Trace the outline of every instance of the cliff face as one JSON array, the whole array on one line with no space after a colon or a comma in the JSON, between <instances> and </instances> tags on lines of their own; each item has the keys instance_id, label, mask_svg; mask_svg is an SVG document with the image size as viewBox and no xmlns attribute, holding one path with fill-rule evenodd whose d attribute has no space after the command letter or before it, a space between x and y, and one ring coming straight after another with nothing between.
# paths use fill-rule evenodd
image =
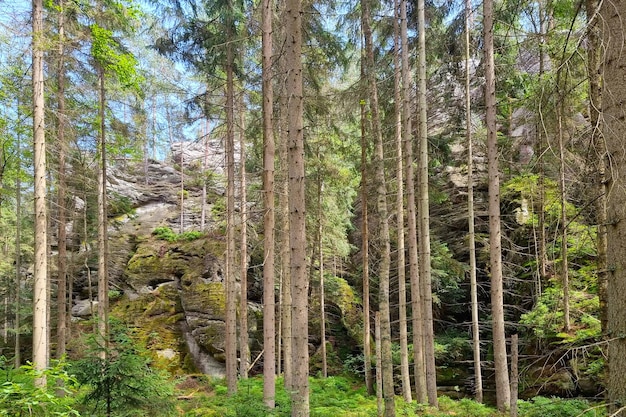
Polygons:
<instances>
[{"instance_id":1,"label":"cliff face","mask_svg":"<svg viewBox=\"0 0 626 417\"><path fill-rule=\"evenodd\" d=\"M136 335L152 354L156 363L174 373L187 372L200 372L220 377L224 375L225 309L224 273L225 250L223 204L224 186L217 180L223 172L218 157L208 158L207 174L201 172L202 153L193 146L173 148L172 165L155 161L114 166L109 170L108 187L110 206L122 206L126 208L109 220L109 277L111 288L112 317L136 329ZM360 299L344 279L333 277L328 280L327 301L328 320L333 329L327 340L338 350L358 346L362 318ZM262 352L262 259L255 258L262 249L262 237L250 232L249 251L253 259L247 272L249 301L247 308L251 358L255 358ZM90 301L89 293L97 295L95 251L91 249L83 252L74 290L74 305L72 313L76 321L91 317L91 307L97 300ZM310 346L313 355L322 343L319 334L319 320L312 320ZM201 232L202 178L207 179L205 231ZM311 316L319 317L315 305L319 306L318 291L311 291ZM259 229L260 218L252 216L248 224L249 231ZM256 362L254 372L262 367L262 358ZM341 371L341 359L336 357L336 365Z\"/></svg>"}]
</instances>

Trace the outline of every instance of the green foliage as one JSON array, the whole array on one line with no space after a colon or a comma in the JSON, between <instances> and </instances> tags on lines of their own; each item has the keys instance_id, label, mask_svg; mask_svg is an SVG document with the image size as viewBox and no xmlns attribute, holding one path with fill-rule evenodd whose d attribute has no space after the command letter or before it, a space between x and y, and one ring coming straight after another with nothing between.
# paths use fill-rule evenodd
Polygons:
<instances>
[{"instance_id":1,"label":"green foliage","mask_svg":"<svg viewBox=\"0 0 626 417\"><path fill-rule=\"evenodd\" d=\"M43 373L34 369L32 365L25 365L16 370L5 369L0 378L0 416L43 416L80 416L79 412L75 410L76 400L77 381L66 372L65 363L57 361ZM44 376L46 382L43 386L39 386L34 382Z\"/></svg>"},{"instance_id":2,"label":"green foliage","mask_svg":"<svg viewBox=\"0 0 626 417\"><path fill-rule=\"evenodd\" d=\"M601 332L600 322L597 318L599 311L599 304L598 297L579 291L570 291L570 306L572 326L573 331L569 333L562 332L563 322L563 312L561 308L561 286L553 286L545 289L538 301L531 311L521 316L520 323L528 326L532 331L535 337L550 341L579 343L594 337L598 337Z\"/></svg>"},{"instance_id":3,"label":"green foliage","mask_svg":"<svg viewBox=\"0 0 626 417\"><path fill-rule=\"evenodd\" d=\"M169 242L174 242L176 241L178 236L177 235L170 227L162 226L164 227L159 227L155 228L152 234L158 238L162 240L165 240Z\"/></svg>"},{"instance_id":4,"label":"green foliage","mask_svg":"<svg viewBox=\"0 0 626 417\"><path fill-rule=\"evenodd\" d=\"M108 204L107 210L109 215L113 217L118 217L118 216L134 214L135 210L132 204L131 199L125 196L116 193L112 193L114 194L107 200Z\"/></svg>"},{"instance_id":5,"label":"green foliage","mask_svg":"<svg viewBox=\"0 0 626 417\"><path fill-rule=\"evenodd\" d=\"M74 363L72 369L78 381L85 386L86 390L81 399L84 405L98 412L104 412L110 408L114 416L170 416L175 414L174 407L173 386L166 374L155 370L150 366L150 362L145 353L140 350L130 336L130 332L117 324L111 323L111 348L106 352L105 359L101 357L102 349L95 346L95 340L91 342L94 347L90 355Z\"/></svg>"},{"instance_id":6,"label":"green foliage","mask_svg":"<svg viewBox=\"0 0 626 417\"><path fill-rule=\"evenodd\" d=\"M132 54L119 51L121 47L114 37L113 32L102 27L97 24L92 24L91 29L92 43L91 52L96 61L106 70L111 72L116 75L122 86L138 89L140 80L137 74L136 68L138 64L136 59Z\"/></svg>"},{"instance_id":7,"label":"green foliage","mask_svg":"<svg viewBox=\"0 0 626 417\"><path fill-rule=\"evenodd\" d=\"M519 415L522 417L543 417L547 416L554 417L569 417L573 416L582 417L596 417L601 414L597 407L593 407L587 400L581 399L569 399L536 397L528 401L519 401L518 404Z\"/></svg>"},{"instance_id":8,"label":"green foliage","mask_svg":"<svg viewBox=\"0 0 626 417\"><path fill-rule=\"evenodd\" d=\"M464 358L471 357L471 342L467 334L459 331L449 330L444 333L436 335L435 348L435 354L437 362L444 365L463 360Z\"/></svg>"},{"instance_id":9,"label":"green foliage","mask_svg":"<svg viewBox=\"0 0 626 417\"><path fill-rule=\"evenodd\" d=\"M165 240L171 243L181 241L193 241L202 238L205 234L199 231L188 231L181 234L176 234L170 227L162 226L163 227L158 227L153 230L152 234L158 238L158 239Z\"/></svg>"}]
</instances>

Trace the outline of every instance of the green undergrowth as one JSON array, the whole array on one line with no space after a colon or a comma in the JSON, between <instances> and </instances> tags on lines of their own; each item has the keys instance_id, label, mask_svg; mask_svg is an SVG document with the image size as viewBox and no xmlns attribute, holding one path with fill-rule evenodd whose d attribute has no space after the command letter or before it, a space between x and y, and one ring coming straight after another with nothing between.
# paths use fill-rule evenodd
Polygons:
<instances>
[{"instance_id":1,"label":"green undergrowth","mask_svg":"<svg viewBox=\"0 0 626 417\"><path fill-rule=\"evenodd\" d=\"M205 376L198 376L181 381L177 387L182 394L178 397L185 399L184 404L179 404L185 417L235 417L290 416L290 404L289 393L283 388L283 378L277 378L276 385L275 409L271 410L263 404L263 381L261 377L254 377L239 381L237 393L229 398L224 380L213 380ZM325 378L310 378L310 417L374 417L378 416L376 397L367 395L365 388L361 382L350 377L336 376ZM447 416L478 417L504 417L510 414L500 413L493 407L478 403L470 399L455 400L445 396L439 397L439 409L416 403L406 403L399 395L396 399L396 416L442 417ZM595 405L583 399L566 399L537 397L527 401L519 401L518 417L563 417L567 416L592 417L606 416L605 409L600 405Z\"/></svg>"}]
</instances>

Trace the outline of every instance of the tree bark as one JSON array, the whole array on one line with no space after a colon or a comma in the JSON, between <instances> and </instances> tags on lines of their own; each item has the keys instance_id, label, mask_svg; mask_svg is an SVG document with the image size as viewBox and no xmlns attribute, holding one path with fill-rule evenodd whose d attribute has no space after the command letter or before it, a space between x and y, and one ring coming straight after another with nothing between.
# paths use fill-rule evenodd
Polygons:
<instances>
[{"instance_id":1,"label":"tree bark","mask_svg":"<svg viewBox=\"0 0 626 417\"><path fill-rule=\"evenodd\" d=\"M473 358L475 378L475 400L481 404L483 400L482 368L481 361L479 317L479 308L478 299L476 254L475 237L474 202L473 189L474 191L473 168L474 170L472 135L471 114L470 55L471 0L465 0L465 93L466 115L466 138L468 154L468 218L469 264L471 302Z\"/></svg>"},{"instance_id":2,"label":"tree bark","mask_svg":"<svg viewBox=\"0 0 626 417\"><path fill-rule=\"evenodd\" d=\"M377 208L380 227L379 234L381 249L381 258L379 266L379 299L382 365L383 393L385 407L385 417L395 417L395 400L391 343L390 302L389 276L390 266L390 237L388 220L387 187L385 178L383 138L379 113L378 92L376 82L371 24L371 17L369 0L362 0L362 21L366 52L366 77L368 81L370 97L370 108L375 146L375 152L374 156L377 181Z\"/></svg>"},{"instance_id":3,"label":"tree bark","mask_svg":"<svg viewBox=\"0 0 626 417\"><path fill-rule=\"evenodd\" d=\"M402 389L403 397L406 402L412 402L408 353L407 306L405 262L404 201L404 181L403 176L404 172L403 159L403 140L408 140L403 135L403 123L402 118L403 104L401 90L401 72L400 22L400 13L399 0L394 0L394 96L396 123L396 179L397 183L396 202L397 244L397 259L398 295L399 327ZM401 47L406 48L406 44Z\"/></svg>"},{"instance_id":4,"label":"tree bark","mask_svg":"<svg viewBox=\"0 0 626 417\"><path fill-rule=\"evenodd\" d=\"M248 306L247 283L248 260L247 241L247 226L248 216L247 207L246 154L245 131L245 118L243 94L242 94L239 111L240 121L240 159L239 163L240 169L240 214L241 218L240 255L240 267L241 273L240 288L240 325L239 329L240 333L239 341L240 347L240 376L243 380L248 378L248 369L250 365L250 356L248 330Z\"/></svg>"},{"instance_id":5,"label":"tree bark","mask_svg":"<svg viewBox=\"0 0 626 417\"><path fill-rule=\"evenodd\" d=\"M319 277L319 284L320 308L319 312L320 316L321 358L322 356L322 375L325 379L328 375L327 370L326 333L325 300L324 275L323 237L324 226L323 228L324 218L322 207L323 200L322 199L324 184L319 171L318 173L318 197L317 195L318 203L318 255ZM317 158L321 158L320 154Z\"/></svg>"},{"instance_id":6,"label":"tree bark","mask_svg":"<svg viewBox=\"0 0 626 417\"><path fill-rule=\"evenodd\" d=\"M483 4L484 28L484 37L485 85L485 95L488 159L489 195L489 234L490 256L492 323L497 408L501 411L505 411L510 405L510 392L507 359L503 297L502 256L501 243L500 208L500 192L498 158L496 116L495 75L493 40L493 0L484 0Z\"/></svg>"},{"instance_id":7,"label":"tree bark","mask_svg":"<svg viewBox=\"0 0 626 417\"><path fill-rule=\"evenodd\" d=\"M426 376L424 358L423 323L421 305L422 305L420 284L418 252L417 229L416 199L415 195L412 129L411 108L411 77L409 69L407 8L407 0L401 0L401 23L402 49L403 107L403 129L405 137L405 159L407 199L407 220L409 267L411 295L412 324L413 336L414 375L416 394L416 398L419 403L426 403L428 400L426 386Z\"/></svg>"},{"instance_id":8,"label":"tree bark","mask_svg":"<svg viewBox=\"0 0 626 417\"><path fill-rule=\"evenodd\" d=\"M237 368L236 299L235 256L235 241L234 218L235 205L234 186L235 179L234 160L234 61L232 46L232 38L231 19L229 18L226 23L227 39L225 72L226 70L226 126L227 130L226 137L226 171L227 175L226 202L226 238L227 242L226 257L226 278L225 282L226 298L225 339L226 373L227 386L229 395L237 393ZM228 10L232 12L232 2L228 0Z\"/></svg>"},{"instance_id":9,"label":"tree bark","mask_svg":"<svg viewBox=\"0 0 626 417\"><path fill-rule=\"evenodd\" d=\"M364 363L365 381L368 394L373 396L374 392L374 384L371 365L372 361L371 354L371 330L370 307L369 262L369 236L368 213L368 194L367 159L366 117L365 100L361 100L360 108L361 138L361 179L360 190L362 210L361 232L362 236L361 248L362 256L362 275L363 297L363 319L364 323L363 336ZM361 66L361 76L364 80L364 63L362 59Z\"/></svg>"},{"instance_id":10,"label":"tree bark","mask_svg":"<svg viewBox=\"0 0 626 417\"><path fill-rule=\"evenodd\" d=\"M275 293L274 289L275 281L275 238L274 234L275 222L274 183L275 159L275 146L273 126L273 105L272 66L273 62L272 49L272 38L273 0L263 0L262 7L262 72L263 122L263 185L264 223L264 252L263 275L263 331L264 337L263 396L265 405L273 409L275 405L276 352L275 325Z\"/></svg>"},{"instance_id":11,"label":"tree bark","mask_svg":"<svg viewBox=\"0 0 626 417\"><path fill-rule=\"evenodd\" d=\"M106 184L107 172L105 107L106 103L105 76L104 69L98 63L97 67L99 88L99 142L98 199L98 304L98 334L101 348L100 357L105 360L108 354L109 340L108 313L109 298L108 297L109 288L107 264L108 259L107 206Z\"/></svg>"},{"instance_id":12,"label":"tree bark","mask_svg":"<svg viewBox=\"0 0 626 417\"><path fill-rule=\"evenodd\" d=\"M587 59L589 83L589 116L591 128L591 141L596 153L595 165L596 169L597 201L596 205L597 241L597 263L598 293L600 305L600 317L602 332L606 334L607 324L607 246L607 173L609 165L607 161L606 146L602 132L602 120L600 112L602 106L601 59L600 28L598 22L597 10L599 6L599 0L586 0L585 4L587 17L588 37Z\"/></svg>"},{"instance_id":13,"label":"tree bark","mask_svg":"<svg viewBox=\"0 0 626 417\"><path fill-rule=\"evenodd\" d=\"M18 219L16 226L15 245L16 249L15 262L16 285L15 286L15 300L16 304L14 321L15 333L14 356L14 364L15 370L21 366L21 345L20 336L21 318L19 306L21 305L21 235L22 229L20 220L22 215L21 206L22 205L21 198L22 189L21 182L21 135L18 129L16 133L17 172L16 181L16 219ZM19 98L17 107L19 116Z\"/></svg>"},{"instance_id":14,"label":"tree bark","mask_svg":"<svg viewBox=\"0 0 626 417\"><path fill-rule=\"evenodd\" d=\"M608 368L607 393L611 415L619 417L626 416L626 385L623 378L626 373L626 336L626 303L624 297L626 293L626 223L626 194L623 190L626 186L626 178L621 171L626 165L626 157L624 150L623 132L626 128L626 115L623 104L623 98L626 94L626 57L624 53L624 45L626 41L624 18L626 14L626 2L601 2L599 18L604 25L602 44L604 48L604 75L602 95L602 112L604 119L602 126L603 135L606 142L607 158L611 163L611 173L620 173L607 178L608 195L607 200L607 238L608 290L607 304Z\"/></svg>"},{"instance_id":15,"label":"tree bark","mask_svg":"<svg viewBox=\"0 0 626 417\"><path fill-rule=\"evenodd\" d=\"M305 186L304 151L303 110L302 40L302 0L287 0L285 7L285 28L286 32L285 61L287 70L286 89L289 93L288 108L288 161L289 183L289 219L290 227L289 240L291 249L290 266L292 302L291 321L293 345L292 358L293 375L291 400L293 417L305 417L309 415L309 389L308 376L309 364L308 341L308 293L309 283L306 271Z\"/></svg>"},{"instance_id":16,"label":"tree bark","mask_svg":"<svg viewBox=\"0 0 626 417\"><path fill-rule=\"evenodd\" d=\"M45 134L44 105L43 48L42 43L44 38L43 29L43 11L42 0L33 0L32 7L32 21L33 37L32 60L33 103L34 173L34 199L35 221L34 257L33 322L33 364L36 370L43 371L48 367L49 349L49 343L47 327L48 323L48 307L49 301L48 292L47 259L47 223L46 168L46 145ZM37 379L37 385L41 386L46 384L45 377Z\"/></svg>"},{"instance_id":17,"label":"tree bark","mask_svg":"<svg viewBox=\"0 0 626 417\"><path fill-rule=\"evenodd\" d=\"M67 221L66 182L66 163L67 145L65 137L66 116L65 101L65 70L64 66L65 58L64 44L65 40L64 31L64 0L59 0L58 6L59 10L58 24L59 36L57 76L58 89L57 98L57 118L58 166L58 192L57 196L58 218L58 261L57 265L58 273L57 308L57 336L56 357L60 359L66 354L66 337L68 304L67 295L67 240L66 225Z\"/></svg>"},{"instance_id":18,"label":"tree bark","mask_svg":"<svg viewBox=\"0 0 626 417\"><path fill-rule=\"evenodd\" d=\"M436 407L438 403L437 396L434 338L432 303L431 274L430 226L429 217L428 156L427 110L426 97L426 61L424 0L418 0L418 26L419 30L418 41L418 108L419 162L418 166L419 172L418 176L419 198L418 202L419 220L420 276L421 280L422 312L424 331L424 353L426 380L426 387L429 405Z\"/></svg>"}]
</instances>

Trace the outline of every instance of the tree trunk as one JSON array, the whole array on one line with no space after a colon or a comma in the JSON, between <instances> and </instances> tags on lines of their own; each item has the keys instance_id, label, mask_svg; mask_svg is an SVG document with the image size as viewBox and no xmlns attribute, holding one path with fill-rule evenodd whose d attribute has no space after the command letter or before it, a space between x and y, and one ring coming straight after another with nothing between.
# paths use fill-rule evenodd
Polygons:
<instances>
[{"instance_id":1,"label":"tree trunk","mask_svg":"<svg viewBox=\"0 0 626 417\"><path fill-rule=\"evenodd\" d=\"M607 392L611 415L619 417L626 416L625 406L626 402L626 385L623 378L626 373L626 340L623 336L626 332L626 265L626 221L626 195L623 191L626 186L626 175L614 175L607 179L608 194L607 203L607 243L608 285L607 312L608 356L609 371L607 383ZM604 119L602 126L607 152L607 158L611 163L611 173L616 172L621 173L621 168L626 167L626 156L624 152L623 132L626 128L623 99L626 94L626 57L623 50L626 39L623 20L626 15L626 2L601 2L599 19L604 25L604 30L602 44L605 52L603 89L602 94L602 112Z\"/></svg>"},{"instance_id":2,"label":"tree trunk","mask_svg":"<svg viewBox=\"0 0 626 417\"><path fill-rule=\"evenodd\" d=\"M384 416L383 391L382 351L381 344L381 337L380 314L379 312L375 312L375 340L376 362L376 390L377 404L378 416Z\"/></svg>"},{"instance_id":3,"label":"tree trunk","mask_svg":"<svg viewBox=\"0 0 626 417\"><path fill-rule=\"evenodd\" d=\"M210 123L207 114L206 116L204 132L201 142L203 145L204 151L203 160L202 175L202 179L201 212L201 223L200 227L201 231L206 231L207 205L207 180L208 168L209 146L210 127Z\"/></svg>"},{"instance_id":4,"label":"tree trunk","mask_svg":"<svg viewBox=\"0 0 626 417\"><path fill-rule=\"evenodd\" d=\"M568 258L567 225L568 220L566 206L567 202L566 197L565 168L565 152L563 136L563 114L564 108L563 97L559 93L559 101L557 104L557 123L558 131L559 153L560 168L559 169L559 182L561 205L561 238L562 242L561 247L561 274L563 290L563 320L564 318L563 328L567 334L570 330L570 315ZM560 77L557 76L557 85Z\"/></svg>"},{"instance_id":5,"label":"tree trunk","mask_svg":"<svg viewBox=\"0 0 626 417\"><path fill-rule=\"evenodd\" d=\"M514 333L511 337L511 378L510 389L511 393L510 406L510 417L517 417L518 413L517 407L518 391L519 380L518 363L519 352L518 351L518 335Z\"/></svg>"},{"instance_id":6,"label":"tree trunk","mask_svg":"<svg viewBox=\"0 0 626 417\"><path fill-rule=\"evenodd\" d=\"M362 274L363 296L363 317L364 325L363 334L364 366L366 388L369 395L374 395L374 384L371 365L372 361L371 354L371 330L370 307L369 265L369 236L368 213L368 201L367 160L366 119L365 100L361 100L360 109L361 113L360 117L361 129L361 181L360 188L362 211L361 233L362 237L361 249L362 255ZM364 80L364 63L362 59L361 66L361 76Z\"/></svg>"},{"instance_id":7,"label":"tree trunk","mask_svg":"<svg viewBox=\"0 0 626 417\"><path fill-rule=\"evenodd\" d=\"M285 29L286 33L285 60L287 70L286 89L289 94L288 109L288 161L289 183L289 218L290 228L289 239L291 250L290 265L292 304L291 326L293 343L292 358L293 375L291 400L293 417L305 417L309 415L309 389L308 376L309 364L308 341L308 292L309 284L306 267L305 192L303 112L302 38L302 0L287 0L285 6Z\"/></svg>"},{"instance_id":8,"label":"tree trunk","mask_svg":"<svg viewBox=\"0 0 626 417\"><path fill-rule=\"evenodd\" d=\"M389 276L390 266L390 237L388 219L387 194L387 187L385 178L383 138L378 105L378 95L375 72L373 45L371 26L371 17L369 0L363 0L362 5L362 21L366 52L366 77L368 81L370 97L370 108L375 146L375 169L377 180L377 208L380 227L379 236L381 247L381 258L379 266L379 298L381 341L383 390L386 417L395 417L395 400L391 343L390 302Z\"/></svg>"},{"instance_id":9,"label":"tree trunk","mask_svg":"<svg viewBox=\"0 0 626 417\"><path fill-rule=\"evenodd\" d=\"M243 98L243 92L240 104L240 172L240 210L241 222L240 269L241 269L240 312L240 375L242 379L248 379L248 369L250 365L250 356L248 332L248 306L247 283L248 260L247 241L247 223L248 219L247 206L246 155L245 132L245 116Z\"/></svg>"},{"instance_id":10,"label":"tree trunk","mask_svg":"<svg viewBox=\"0 0 626 417\"><path fill-rule=\"evenodd\" d=\"M32 7L33 46L32 51L33 112L34 164L34 201L35 221L34 252L33 327L33 364L36 370L43 371L48 367L49 344L47 327L48 323L48 303L47 246L46 159L45 125L44 116L44 105L43 48L42 43L44 38L43 29L43 11L42 0L33 0ZM39 386L45 385L46 381L44 376L36 381Z\"/></svg>"},{"instance_id":11,"label":"tree trunk","mask_svg":"<svg viewBox=\"0 0 626 417\"><path fill-rule=\"evenodd\" d=\"M235 205L234 186L235 181L234 158L234 61L231 41L232 37L231 21L226 22L227 30L226 61L226 126L227 130L226 137L226 171L227 175L226 202L226 232L227 236L226 263L226 278L225 283L226 297L225 340L226 374L227 385L229 396L237 393L237 368L236 299L235 256L235 241L234 218ZM228 10L232 12L232 3L228 0Z\"/></svg>"},{"instance_id":12,"label":"tree trunk","mask_svg":"<svg viewBox=\"0 0 626 417\"><path fill-rule=\"evenodd\" d=\"M416 394L416 398L419 403L426 403L428 400L426 386L426 376L424 358L423 323L421 305L422 305L419 272L416 203L414 179L415 175L414 171L411 108L411 77L409 69L407 6L406 0L401 0L402 68L403 90L403 129L405 137L405 159L407 199L407 221L409 265L413 337L414 374Z\"/></svg>"},{"instance_id":13,"label":"tree trunk","mask_svg":"<svg viewBox=\"0 0 626 417\"><path fill-rule=\"evenodd\" d=\"M402 389L403 397L406 402L412 402L408 353L407 307L405 260L404 201L404 193L403 140L408 140L403 135L403 125L402 116L403 106L401 90L401 79L402 73L401 69L400 24L400 13L399 0L394 0L394 108L396 119L396 179L397 183L396 204L397 240L397 261L398 295L399 327ZM406 48L406 44L401 47Z\"/></svg>"},{"instance_id":14,"label":"tree trunk","mask_svg":"<svg viewBox=\"0 0 626 417\"><path fill-rule=\"evenodd\" d=\"M275 405L276 345L275 340L275 294L274 290L275 280L274 268L275 264L275 238L274 234L275 222L275 213L274 192L275 148L273 126L273 102L274 98L272 82L272 67L273 63L272 48L272 38L273 0L263 0L262 7L262 72L263 122L263 185L264 221L264 252L263 275L263 331L264 337L263 396L265 405L273 409Z\"/></svg>"},{"instance_id":15,"label":"tree trunk","mask_svg":"<svg viewBox=\"0 0 626 417\"><path fill-rule=\"evenodd\" d=\"M104 70L101 65L97 65L99 89L99 145L98 196L98 313L98 333L100 340L102 350L100 354L101 358L106 359L109 345L108 306L109 302L108 295L109 288L107 264L108 259L107 212L106 178L107 178L106 135L105 110L106 102L105 79Z\"/></svg>"},{"instance_id":16,"label":"tree trunk","mask_svg":"<svg viewBox=\"0 0 626 417\"><path fill-rule=\"evenodd\" d=\"M493 41L493 0L484 0L483 5L484 27L485 93L486 117L488 157L489 197L489 234L490 256L492 323L497 409L504 411L510 406L510 393L507 360L503 297L502 256L501 243L500 208L500 193L497 140L495 82L495 75Z\"/></svg>"},{"instance_id":17,"label":"tree trunk","mask_svg":"<svg viewBox=\"0 0 626 417\"><path fill-rule=\"evenodd\" d=\"M318 203L318 253L319 275L319 282L320 308L319 312L320 316L321 355L322 359L322 375L325 379L328 375L327 370L326 333L325 302L324 275L323 237L324 226L323 228L324 216L322 208L322 198L324 186L320 173L318 171L318 197L317 195ZM321 158L320 154L317 158Z\"/></svg>"},{"instance_id":18,"label":"tree trunk","mask_svg":"<svg viewBox=\"0 0 626 417\"><path fill-rule=\"evenodd\" d=\"M58 4L59 10L58 26L59 34L57 79L58 85L57 101L58 99L57 118L58 165L58 192L57 196L58 216L58 262L57 319L57 336L56 357L60 359L66 354L66 332L68 304L67 297L67 242L66 225L67 221L66 182L66 163L67 145L65 137L66 114L65 105L65 94L64 41L64 1L60 0Z\"/></svg>"},{"instance_id":19,"label":"tree trunk","mask_svg":"<svg viewBox=\"0 0 626 417\"><path fill-rule=\"evenodd\" d=\"M20 309L21 301L21 231L22 233L21 220L22 213L21 208L21 195L22 191L21 180L21 135L18 129L16 135L17 139L16 148L17 157L16 161L17 165L16 170L18 174L16 177L16 226L15 245L16 249L15 262L16 283L15 288L15 302L16 304L14 320L15 333L14 356L14 366L17 370L21 365L21 345L20 341L21 331L20 333L21 321ZM18 117L19 115L19 99L18 101Z\"/></svg>"},{"instance_id":20,"label":"tree trunk","mask_svg":"<svg viewBox=\"0 0 626 417\"><path fill-rule=\"evenodd\" d=\"M600 318L602 331L604 335L607 328L607 307L606 303L607 297L607 217L607 168L606 147L601 127L602 120L600 113L602 106L600 44L600 30L596 13L599 4L599 0L586 0L585 4L587 17L588 37L587 59L589 83L589 116L591 128L591 142L596 152L596 160L595 158L597 192L598 196L596 204L597 242L597 263L598 293L600 305Z\"/></svg>"},{"instance_id":21,"label":"tree trunk","mask_svg":"<svg viewBox=\"0 0 626 417\"><path fill-rule=\"evenodd\" d=\"M419 218L419 225L420 271L424 334L424 353L427 395L429 404L436 407L438 403L437 395L433 319L432 305L430 235L428 183L428 146L426 88L425 32L424 1L418 0L418 25L419 29L418 46L418 116L419 153L418 176L419 198L418 202Z\"/></svg>"},{"instance_id":22,"label":"tree trunk","mask_svg":"<svg viewBox=\"0 0 626 417\"><path fill-rule=\"evenodd\" d=\"M475 237L474 202L473 192L474 188L473 171L474 166L472 137L471 114L470 58L470 36L471 14L471 0L465 0L465 93L466 115L466 138L468 154L468 218L469 264L471 303L472 324L473 358L475 377L475 398L477 402L482 403L483 399L482 369L481 362L478 295Z\"/></svg>"}]
</instances>

